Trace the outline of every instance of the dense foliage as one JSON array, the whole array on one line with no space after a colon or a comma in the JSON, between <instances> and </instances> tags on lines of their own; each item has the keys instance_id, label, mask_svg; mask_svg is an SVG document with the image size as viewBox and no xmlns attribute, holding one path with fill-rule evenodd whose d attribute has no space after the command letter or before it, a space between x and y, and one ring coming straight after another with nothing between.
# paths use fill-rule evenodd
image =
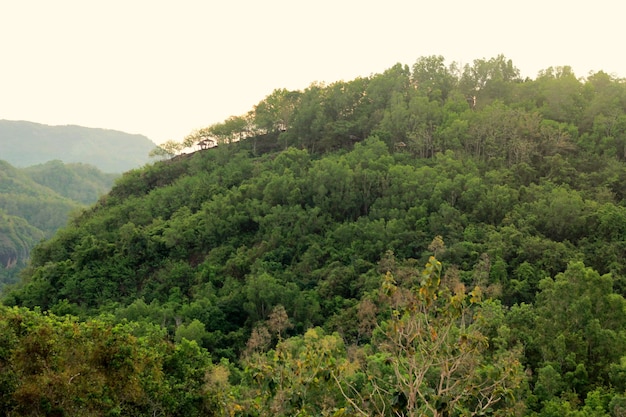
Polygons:
<instances>
[{"instance_id":1,"label":"dense foliage","mask_svg":"<svg viewBox=\"0 0 626 417\"><path fill-rule=\"evenodd\" d=\"M29 315L51 327L47 333L16 333L4 352L6 358L19 358L22 336L40 341L61 336L70 323L88 336L92 325L119 334L123 347L143 352L124 378L135 376L134 398L116 392L112 380L89 374L110 391L111 405L91 403L84 387L66 397L65 384L35 391L36 404L70 413L79 403L96 415L178 415L156 395L167 391L189 415L455 415L620 416L626 411L626 260L626 209L622 184L626 176L626 83L600 71L580 80L567 67L546 69L533 80L522 80L512 63L501 56L462 67L444 65L443 57L422 57L411 67L397 65L379 75L326 85L314 84L303 91L276 90L249 113L189 134L185 146L207 137L220 145L125 173L104 198L34 250L21 287L8 294L0 322L9 327L14 314ZM26 375L43 378L48 370L29 373L15 369L2 389L5 403L22 413L20 392L30 386ZM173 348L194 351L185 361L166 367ZM89 366L93 356L88 354L75 366ZM64 361L65 347L50 356Z\"/></svg>"},{"instance_id":2,"label":"dense foliage","mask_svg":"<svg viewBox=\"0 0 626 417\"><path fill-rule=\"evenodd\" d=\"M54 191L58 194L71 200L86 205L90 205L94 203L103 195L109 192L119 174L108 174L103 172L94 166L81 163L64 163L58 160L53 160L45 163L32 166L23 169L22 171L35 182Z\"/></svg>"}]
</instances>

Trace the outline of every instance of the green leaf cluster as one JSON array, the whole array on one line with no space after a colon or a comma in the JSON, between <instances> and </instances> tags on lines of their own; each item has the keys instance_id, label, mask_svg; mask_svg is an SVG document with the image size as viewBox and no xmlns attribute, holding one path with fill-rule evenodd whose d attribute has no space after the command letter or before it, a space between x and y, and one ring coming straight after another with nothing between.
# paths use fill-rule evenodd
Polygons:
<instances>
[{"instance_id":1,"label":"green leaf cluster","mask_svg":"<svg viewBox=\"0 0 626 417\"><path fill-rule=\"evenodd\" d=\"M186 340L176 345L166 341L160 327L127 322L112 324L109 317L101 317L82 322L71 316L62 317L21 308L0 307L0 409L7 415L82 415L86 416L151 415L200 416L204 401L201 388L204 384L204 373L210 364L210 357L193 342Z\"/></svg>"}]
</instances>

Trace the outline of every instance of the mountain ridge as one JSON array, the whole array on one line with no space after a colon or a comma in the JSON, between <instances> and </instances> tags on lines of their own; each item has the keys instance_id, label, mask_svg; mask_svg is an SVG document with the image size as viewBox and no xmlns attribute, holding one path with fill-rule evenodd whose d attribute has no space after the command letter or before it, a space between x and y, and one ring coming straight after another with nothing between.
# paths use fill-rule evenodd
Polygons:
<instances>
[{"instance_id":1,"label":"mountain ridge","mask_svg":"<svg viewBox=\"0 0 626 417\"><path fill-rule=\"evenodd\" d=\"M66 163L83 163L92 165L107 173L121 173L131 169L140 167L150 161L149 154L157 145L144 135L127 133L117 130L86 127L75 125L49 125L28 121L0 120L0 140L2 147L0 158L7 161L16 167L21 168L43 163L53 160L60 160Z\"/></svg>"}]
</instances>

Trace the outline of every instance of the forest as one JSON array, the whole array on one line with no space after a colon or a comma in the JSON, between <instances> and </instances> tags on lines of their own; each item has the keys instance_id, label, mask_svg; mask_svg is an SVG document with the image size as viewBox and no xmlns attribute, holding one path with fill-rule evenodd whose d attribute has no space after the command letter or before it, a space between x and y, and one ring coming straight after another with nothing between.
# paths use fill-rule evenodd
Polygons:
<instances>
[{"instance_id":1,"label":"forest","mask_svg":"<svg viewBox=\"0 0 626 417\"><path fill-rule=\"evenodd\" d=\"M600 71L579 78L569 67L547 68L534 79L522 78L513 63L502 55L461 66L438 56L419 57L412 66L397 64L380 74L328 84L314 83L302 91L275 90L246 114L192 132L180 142L167 142L156 152L165 158L120 176L109 193L74 215L67 225L35 247L17 285L6 291L0 306L0 409L8 416L269 416L626 416L626 108L626 81ZM201 140L212 140L217 146L184 154Z\"/></svg>"}]
</instances>

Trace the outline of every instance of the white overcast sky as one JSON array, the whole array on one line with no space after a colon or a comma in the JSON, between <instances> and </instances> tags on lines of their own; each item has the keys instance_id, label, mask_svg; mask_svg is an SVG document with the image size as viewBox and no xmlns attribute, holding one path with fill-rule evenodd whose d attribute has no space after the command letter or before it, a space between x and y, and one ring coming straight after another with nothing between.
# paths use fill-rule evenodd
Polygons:
<instances>
[{"instance_id":1,"label":"white overcast sky","mask_svg":"<svg viewBox=\"0 0 626 417\"><path fill-rule=\"evenodd\" d=\"M244 114L276 88L304 89L314 81L327 83L380 73L396 63L411 65L421 56L443 55L447 63L471 64L474 59L491 58L503 53L526 76L534 78L539 70L554 66L570 65L579 77L601 70L619 77L626 77L626 26L623 0L568 1L554 0L507 1L503 0L317 0L313 1L281 0L97 0L0 0L0 119L32 121L52 125L74 124L144 134L158 144L170 139L180 140L193 129L220 122L232 115Z\"/></svg>"}]
</instances>

